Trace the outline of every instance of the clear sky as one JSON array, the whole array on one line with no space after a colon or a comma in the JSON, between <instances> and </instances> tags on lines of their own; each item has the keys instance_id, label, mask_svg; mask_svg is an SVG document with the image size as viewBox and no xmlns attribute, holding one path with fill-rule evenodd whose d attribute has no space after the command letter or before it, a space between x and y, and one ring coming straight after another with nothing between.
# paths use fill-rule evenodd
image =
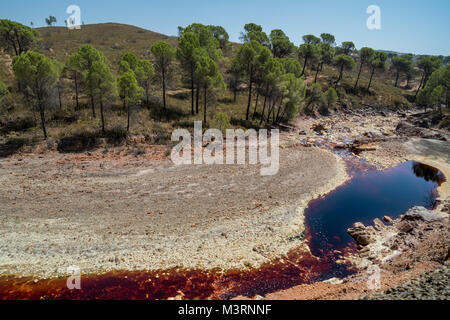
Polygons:
<instances>
[{"instance_id":1,"label":"clear sky","mask_svg":"<svg viewBox=\"0 0 450 320\"><path fill-rule=\"evenodd\" d=\"M61 26L67 17L66 10L68 5L75 4L81 8L82 20L86 24L113 22L129 24L169 35L177 35L177 26L185 26L193 22L220 25L225 27L233 41L239 41L239 36L245 23L254 22L261 25L267 33L276 28L282 29L296 45L300 44L302 35L326 32L334 34L338 43L345 41L353 41L358 48L365 46L380 49L419 54L450 55L450 0L288 0L184 0L63 0L0 0L0 17L18 21L27 25L32 21L36 27L45 25L44 18L54 14ZM378 5L381 9L381 30L367 30L366 21L369 16L366 12L368 5Z\"/></svg>"}]
</instances>

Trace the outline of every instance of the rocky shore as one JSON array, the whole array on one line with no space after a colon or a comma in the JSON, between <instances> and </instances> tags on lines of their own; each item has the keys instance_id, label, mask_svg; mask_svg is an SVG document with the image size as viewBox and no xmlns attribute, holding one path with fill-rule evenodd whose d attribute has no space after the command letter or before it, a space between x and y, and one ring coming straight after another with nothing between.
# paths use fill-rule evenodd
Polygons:
<instances>
[{"instance_id":1,"label":"rocky shore","mask_svg":"<svg viewBox=\"0 0 450 320\"><path fill-rule=\"evenodd\" d=\"M387 290L383 292L367 296L361 299L368 300L450 300L450 264L444 265L431 272L426 272L419 277L411 280L403 284Z\"/></svg>"},{"instance_id":2,"label":"rocky shore","mask_svg":"<svg viewBox=\"0 0 450 320\"><path fill-rule=\"evenodd\" d=\"M365 226L360 222L354 223L353 227L347 230L349 234L353 237L359 246L359 254L347 257L349 260L360 269L364 269L374 264L383 264L411 248L415 247L418 243L434 234L444 235L448 229L448 218L426 209L422 207L414 207L399 218L394 220L386 216L383 218L384 222L377 218L373 220L374 226ZM443 261L447 260L443 257Z\"/></svg>"}]
</instances>

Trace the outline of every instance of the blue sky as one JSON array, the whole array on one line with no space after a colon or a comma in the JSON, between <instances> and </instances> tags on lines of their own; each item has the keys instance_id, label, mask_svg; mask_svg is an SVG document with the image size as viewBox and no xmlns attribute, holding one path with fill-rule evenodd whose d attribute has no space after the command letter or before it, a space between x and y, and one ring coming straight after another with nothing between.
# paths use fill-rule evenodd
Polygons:
<instances>
[{"instance_id":1,"label":"blue sky","mask_svg":"<svg viewBox=\"0 0 450 320\"><path fill-rule=\"evenodd\" d=\"M66 11L67 5L76 4L81 8L82 20L87 24L107 22L115 22L129 24L169 35L176 35L178 25L185 26L193 22L221 25L225 27L233 41L237 41L245 23L252 22L262 25L267 33L276 28L283 29L296 45L300 44L302 35L328 32L335 35L338 43L345 41L352 41L359 47L368 46L373 48L420 54L450 55L450 0L444 0L315 0L221 0L193 0L189 1L173 0L128 0L124 1L106 0L0 0L0 18L7 18L29 25L32 20L36 26L43 26L45 17L52 15L57 17L60 26L67 17ZM365 9L370 5L378 5L381 9L381 30L370 31L366 27L367 14Z\"/></svg>"}]
</instances>

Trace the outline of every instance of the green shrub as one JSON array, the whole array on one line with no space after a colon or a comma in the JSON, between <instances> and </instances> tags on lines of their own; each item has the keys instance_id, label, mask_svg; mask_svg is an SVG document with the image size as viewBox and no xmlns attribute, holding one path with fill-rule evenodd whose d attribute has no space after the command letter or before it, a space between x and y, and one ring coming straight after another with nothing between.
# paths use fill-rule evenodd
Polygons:
<instances>
[{"instance_id":1,"label":"green shrub","mask_svg":"<svg viewBox=\"0 0 450 320\"><path fill-rule=\"evenodd\" d=\"M1 79L0 81L0 100L2 100L2 99L8 92L7 88L5 84Z\"/></svg>"},{"instance_id":2,"label":"green shrub","mask_svg":"<svg viewBox=\"0 0 450 320\"><path fill-rule=\"evenodd\" d=\"M230 128L231 126L231 117L229 117L226 113L222 112L219 112L215 114L211 122L211 128L215 128L221 130L219 131L225 132L225 130Z\"/></svg>"}]
</instances>

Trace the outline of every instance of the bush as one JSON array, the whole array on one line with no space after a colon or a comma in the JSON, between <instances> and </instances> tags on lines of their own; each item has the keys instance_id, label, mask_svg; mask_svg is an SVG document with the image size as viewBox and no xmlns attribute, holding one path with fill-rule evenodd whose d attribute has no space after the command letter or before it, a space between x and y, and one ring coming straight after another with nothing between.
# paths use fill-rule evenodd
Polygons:
<instances>
[{"instance_id":1,"label":"bush","mask_svg":"<svg viewBox=\"0 0 450 320\"><path fill-rule=\"evenodd\" d=\"M226 113L222 112L219 112L215 114L211 122L211 128L216 128L223 132L225 132L225 130L231 127L231 119Z\"/></svg>"},{"instance_id":2,"label":"bush","mask_svg":"<svg viewBox=\"0 0 450 320\"><path fill-rule=\"evenodd\" d=\"M1 79L0 82L0 102L2 99L8 92L7 88L5 84Z\"/></svg>"},{"instance_id":3,"label":"bush","mask_svg":"<svg viewBox=\"0 0 450 320\"><path fill-rule=\"evenodd\" d=\"M328 108L334 104L338 99L338 96L336 92L333 88L329 88L325 93L325 95L324 95L327 108Z\"/></svg>"},{"instance_id":4,"label":"bush","mask_svg":"<svg viewBox=\"0 0 450 320\"><path fill-rule=\"evenodd\" d=\"M151 143L156 144L165 144L169 141L171 140L171 135L170 135L168 130L159 123L155 122L151 130Z\"/></svg>"},{"instance_id":5,"label":"bush","mask_svg":"<svg viewBox=\"0 0 450 320\"><path fill-rule=\"evenodd\" d=\"M16 132L21 132L36 126L36 123L34 118L30 113L29 115L28 113L21 116L17 116L17 118L15 115L6 117L6 120L0 119L0 124L2 127L0 131L1 133Z\"/></svg>"}]
</instances>

